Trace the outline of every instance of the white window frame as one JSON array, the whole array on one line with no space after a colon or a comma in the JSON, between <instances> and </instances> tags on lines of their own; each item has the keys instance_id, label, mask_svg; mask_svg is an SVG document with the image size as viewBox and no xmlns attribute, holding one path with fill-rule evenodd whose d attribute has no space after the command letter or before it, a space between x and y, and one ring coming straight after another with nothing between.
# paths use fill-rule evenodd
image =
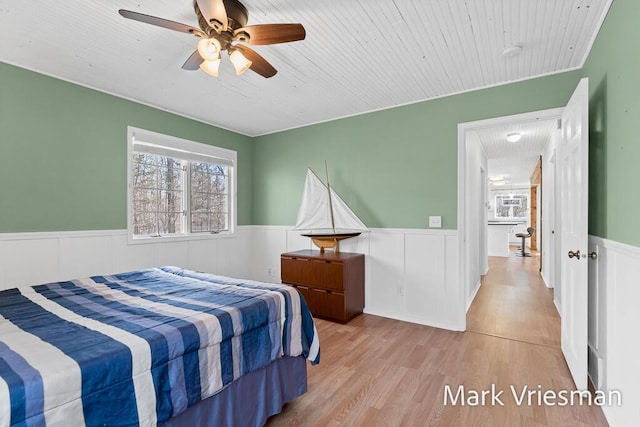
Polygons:
<instances>
[{"instance_id":1,"label":"white window frame","mask_svg":"<svg viewBox=\"0 0 640 427\"><path fill-rule=\"evenodd\" d=\"M127 130L127 231L129 244L167 242L221 238L234 236L237 226L237 151L188 140L176 137L129 126ZM168 153L180 153L176 156L185 160L219 160L222 164L229 165L229 180L228 184L229 196L228 230L217 233L190 232L190 225L186 226L187 232L178 234L155 236L134 236L133 231L133 156L135 152L134 145L135 141L142 142L160 152L164 150ZM190 200L190 190L188 184L184 190L184 197ZM188 212L185 221L190 221L190 212Z\"/></svg>"}]
</instances>

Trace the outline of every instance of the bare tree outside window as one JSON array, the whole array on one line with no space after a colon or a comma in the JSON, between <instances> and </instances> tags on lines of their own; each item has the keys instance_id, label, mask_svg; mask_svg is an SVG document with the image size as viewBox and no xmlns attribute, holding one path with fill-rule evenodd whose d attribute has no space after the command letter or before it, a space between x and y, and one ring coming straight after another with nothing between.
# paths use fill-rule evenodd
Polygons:
<instances>
[{"instance_id":1,"label":"bare tree outside window","mask_svg":"<svg viewBox=\"0 0 640 427\"><path fill-rule=\"evenodd\" d=\"M524 195L514 195L514 199L519 199L519 204L512 206L512 212L511 216L514 218L527 218L529 213L528 200L528 196Z\"/></svg>"},{"instance_id":2,"label":"bare tree outside window","mask_svg":"<svg viewBox=\"0 0 640 427\"><path fill-rule=\"evenodd\" d=\"M164 156L142 153L135 153L133 161L133 217L134 235L158 235L173 234L182 232L183 203L183 161Z\"/></svg>"},{"instance_id":3,"label":"bare tree outside window","mask_svg":"<svg viewBox=\"0 0 640 427\"><path fill-rule=\"evenodd\" d=\"M184 220L186 212L184 196L185 173L189 177L190 199L189 229L191 233L216 233L229 230L229 196L228 191L229 167L203 162L191 162L164 156L135 152L133 162L133 231L135 236L157 236L184 233L186 226Z\"/></svg>"},{"instance_id":4,"label":"bare tree outside window","mask_svg":"<svg viewBox=\"0 0 640 427\"><path fill-rule=\"evenodd\" d=\"M228 215L229 211L228 192L228 167L209 163L199 162L191 162L191 174L190 178L191 188L191 233L205 232L214 233L228 230Z\"/></svg>"}]
</instances>

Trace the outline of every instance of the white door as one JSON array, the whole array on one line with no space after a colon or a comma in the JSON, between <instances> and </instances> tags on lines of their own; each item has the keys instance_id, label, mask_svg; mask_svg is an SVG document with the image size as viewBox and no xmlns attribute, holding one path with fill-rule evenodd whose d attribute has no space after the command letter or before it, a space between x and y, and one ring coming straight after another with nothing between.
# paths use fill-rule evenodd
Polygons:
<instances>
[{"instance_id":1,"label":"white door","mask_svg":"<svg viewBox=\"0 0 640 427\"><path fill-rule=\"evenodd\" d=\"M561 233L561 251L559 255L561 268L561 347L576 386L580 390L587 390L587 330L588 320L587 316L588 268L587 258L588 244L588 225L587 221L588 199L588 79L584 78L580 82L562 114L562 130L560 176L561 213L560 217Z\"/></svg>"}]
</instances>

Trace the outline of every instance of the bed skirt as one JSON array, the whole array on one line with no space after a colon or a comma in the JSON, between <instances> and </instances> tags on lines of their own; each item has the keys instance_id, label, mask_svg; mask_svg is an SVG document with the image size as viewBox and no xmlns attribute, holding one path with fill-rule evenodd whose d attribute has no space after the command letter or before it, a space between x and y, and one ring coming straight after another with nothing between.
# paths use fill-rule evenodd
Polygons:
<instances>
[{"instance_id":1,"label":"bed skirt","mask_svg":"<svg viewBox=\"0 0 640 427\"><path fill-rule=\"evenodd\" d=\"M283 357L274 361L265 367L247 374L234 381L218 393L189 408L184 412L164 423L164 427L182 427L205 426L209 427L228 426L263 426L269 417L280 412L284 404L293 400L306 392L307 388L307 380L306 361L304 357Z\"/></svg>"}]
</instances>

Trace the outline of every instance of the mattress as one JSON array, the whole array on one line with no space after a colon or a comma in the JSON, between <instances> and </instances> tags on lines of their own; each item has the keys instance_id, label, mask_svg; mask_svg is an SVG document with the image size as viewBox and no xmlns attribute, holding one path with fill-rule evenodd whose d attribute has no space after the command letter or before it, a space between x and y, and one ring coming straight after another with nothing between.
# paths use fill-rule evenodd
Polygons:
<instances>
[{"instance_id":1,"label":"mattress","mask_svg":"<svg viewBox=\"0 0 640 427\"><path fill-rule=\"evenodd\" d=\"M212 396L242 376L264 368L281 357L305 356L312 364L318 363L320 355L318 335L305 302L293 288L283 285L229 278L172 267L161 267L105 276L99 276L0 291L0 425L132 425L155 426L177 416L195 404Z\"/></svg>"}]
</instances>

